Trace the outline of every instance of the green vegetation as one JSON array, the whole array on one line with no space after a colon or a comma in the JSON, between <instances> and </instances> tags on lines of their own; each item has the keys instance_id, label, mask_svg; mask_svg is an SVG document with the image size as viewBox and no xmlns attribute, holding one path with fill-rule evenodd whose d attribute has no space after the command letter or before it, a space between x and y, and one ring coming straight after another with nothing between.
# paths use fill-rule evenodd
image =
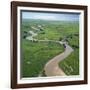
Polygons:
<instances>
[{"instance_id":1,"label":"green vegetation","mask_svg":"<svg viewBox=\"0 0 90 90\"><path fill-rule=\"evenodd\" d=\"M22 53L23 51L22 56L23 60L22 65L22 76L25 77L37 77L43 69L45 64L46 64L46 62L54 57L58 54L62 52L63 52L64 49L63 48L61 45L54 43L44 42L46 43L42 42L31 42L27 40L24 40L23 38L22 45L22 49L23 47Z\"/></svg>"},{"instance_id":2,"label":"green vegetation","mask_svg":"<svg viewBox=\"0 0 90 90\"><path fill-rule=\"evenodd\" d=\"M75 51L70 54L72 55L70 55L64 60L59 63L60 66L64 72L68 75L79 75L79 52L77 48L76 50L73 50Z\"/></svg>"},{"instance_id":3,"label":"green vegetation","mask_svg":"<svg viewBox=\"0 0 90 90\"><path fill-rule=\"evenodd\" d=\"M77 34L77 36L73 35L72 34L72 38L68 38L69 45L72 46L72 47L74 50L69 56L59 63L59 65L62 69L67 75L79 75L79 42L78 38L79 38Z\"/></svg>"},{"instance_id":4,"label":"green vegetation","mask_svg":"<svg viewBox=\"0 0 90 90\"><path fill-rule=\"evenodd\" d=\"M48 39L49 40L58 40L67 39L68 43L74 50L74 51L71 55L61 62L60 63L59 65L64 71L67 75L78 75L79 73L79 34L79 24L80 23L71 21L72 22L66 21L54 21L32 20L22 20L21 28L22 34L22 63L21 70L22 68L21 74L22 72L22 77L37 77L42 72L42 73L44 77L45 75L43 71L45 64L51 59L57 55L63 52L64 50L63 46L59 44L50 42L33 42L25 39L29 34L28 35L28 31L35 31L33 32L38 33L38 35L34 37L35 39L42 40ZM41 29L39 26L40 24L42 27Z\"/></svg>"},{"instance_id":5,"label":"green vegetation","mask_svg":"<svg viewBox=\"0 0 90 90\"><path fill-rule=\"evenodd\" d=\"M65 59L59 63L59 65L62 69L67 75L79 75L79 25L78 24L74 26L77 28L71 28L73 29L73 33L71 33L71 34L66 36L67 42L68 40L68 44L75 50L70 54L72 55L70 55Z\"/></svg>"}]
</instances>

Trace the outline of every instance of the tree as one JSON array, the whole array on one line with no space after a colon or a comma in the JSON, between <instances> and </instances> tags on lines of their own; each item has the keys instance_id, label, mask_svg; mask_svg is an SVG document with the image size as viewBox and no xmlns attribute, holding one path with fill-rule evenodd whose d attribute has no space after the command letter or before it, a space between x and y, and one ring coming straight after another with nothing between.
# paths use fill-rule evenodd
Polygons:
<instances>
[{"instance_id":1,"label":"tree","mask_svg":"<svg viewBox=\"0 0 90 90\"><path fill-rule=\"evenodd\" d=\"M60 36L59 41L63 40L62 36L61 38Z\"/></svg>"}]
</instances>

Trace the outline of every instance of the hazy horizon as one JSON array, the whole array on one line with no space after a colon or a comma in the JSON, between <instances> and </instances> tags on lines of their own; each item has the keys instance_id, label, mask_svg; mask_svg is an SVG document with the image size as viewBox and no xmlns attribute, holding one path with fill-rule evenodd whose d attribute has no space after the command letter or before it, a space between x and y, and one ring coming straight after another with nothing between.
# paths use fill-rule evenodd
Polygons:
<instances>
[{"instance_id":1,"label":"hazy horizon","mask_svg":"<svg viewBox=\"0 0 90 90\"><path fill-rule=\"evenodd\" d=\"M40 20L48 20L52 21L50 20L54 21L52 20L57 21L79 21L79 14L77 13L72 13L74 14L70 13L54 13L40 12L30 12L22 11L22 19L27 19Z\"/></svg>"}]
</instances>

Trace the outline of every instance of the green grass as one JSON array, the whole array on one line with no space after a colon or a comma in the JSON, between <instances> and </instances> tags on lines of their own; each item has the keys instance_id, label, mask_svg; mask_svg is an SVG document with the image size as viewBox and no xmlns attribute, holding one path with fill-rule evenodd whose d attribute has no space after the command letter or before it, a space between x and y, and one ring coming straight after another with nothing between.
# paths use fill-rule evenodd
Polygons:
<instances>
[{"instance_id":1,"label":"green grass","mask_svg":"<svg viewBox=\"0 0 90 90\"><path fill-rule=\"evenodd\" d=\"M38 39L44 39L44 38L47 38L51 40L53 39L53 40L59 40L59 38L64 38L66 36L70 35L70 34L78 33L78 22L77 23L76 22L74 23L74 22L64 22L63 20L62 22L58 22L58 23L57 22L54 22L55 25L53 25L53 22L51 23L51 22L49 23L47 22L47 25L45 25L45 28L44 28L45 34L40 34L36 38L38 38ZM55 23L56 23L56 24Z\"/></svg>"},{"instance_id":2,"label":"green grass","mask_svg":"<svg viewBox=\"0 0 90 90\"><path fill-rule=\"evenodd\" d=\"M22 65L22 77L37 77L43 69L45 64L47 63L45 62L47 62L58 54L61 54L59 53L63 52L64 49L63 48L61 45L53 43L46 43L40 42L42 43L38 42L37 43L35 42L31 42L27 40L23 40L22 42L22 46L23 50L22 49L23 54L22 52L23 55L22 56L23 60ZM28 63L29 61L29 65Z\"/></svg>"},{"instance_id":3,"label":"green grass","mask_svg":"<svg viewBox=\"0 0 90 90\"><path fill-rule=\"evenodd\" d=\"M79 52L77 48L76 50L73 50L75 51L70 54L72 55L70 55L65 59L59 63L60 66L66 74L67 75L79 75Z\"/></svg>"},{"instance_id":4,"label":"green grass","mask_svg":"<svg viewBox=\"0 0 90 90\"><path fill-rule=\"evenodd\" d=\"M69 40L68 38L69 44L74 50L69 56L59 63L60 68L67 74L65 75L79 75L79 43L78 36L74 36L73 34L72 38L69 38Z\"/></svg>"}]
</instances>

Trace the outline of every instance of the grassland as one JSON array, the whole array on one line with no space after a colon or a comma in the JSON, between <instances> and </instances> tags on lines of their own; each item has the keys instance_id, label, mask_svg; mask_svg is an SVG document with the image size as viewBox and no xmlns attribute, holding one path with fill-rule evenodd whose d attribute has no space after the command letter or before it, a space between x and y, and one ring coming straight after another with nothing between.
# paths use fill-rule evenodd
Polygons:
<instances>
[{"instance_id":1,"label":"grassland","mask_svg":"<svg viewBox=\"0 0 90 90\"><path fill-rule=\"evenodd\" d=\"M77 34L73 34L67 38L68 42L68 43L74 50L75 51L70 54L72 55L70 55L65 59L59 63L59 65L66 74L67 75L79 75L79 35Z\"/></svg>"},{"instance_id":2,"label":"grassland","mask_svg":"<svg viewBox=\"0 0 90 90\"><path fill-rule=\"evenodd\" d=\"M65 38L68 42L71 47L74 48L74 52L68 57L59 64L60 68L62 68L67 75L78 75L79 73L79 39L78 41L79 35L78 37L79 30L79 26L78 22L61 21L51 21L35 20L22 20L21 28L22 34L22 59L23 57L22 62L21 70L22 76L23 77L36 77L42 72L45 65L50 59L63 52L64 50L63 46L59 44L50 42L32 42L23 38L24 34L24 32L29 32L27 31L33 30L33 31L38 33L38 34L35 38L35 39L44 40L42 39L55 40L61 40ZM38 25L42 25L43 26L43 30L42 30L38 32L36 30L32 29L32 27L36 27L36 29Z\"/></svg>"}]
</instances>

